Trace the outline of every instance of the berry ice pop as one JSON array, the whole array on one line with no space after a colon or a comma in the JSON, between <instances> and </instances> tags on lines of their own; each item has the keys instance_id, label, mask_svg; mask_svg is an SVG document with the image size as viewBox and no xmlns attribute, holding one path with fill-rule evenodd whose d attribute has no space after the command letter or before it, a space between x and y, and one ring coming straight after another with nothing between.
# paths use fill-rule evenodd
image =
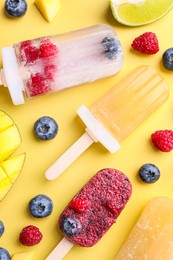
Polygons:
<instances>
[{"instance_id":1,"label":"berry ice pop","mask_svg":"<svg viewBox=\"0 0 173 260\"><path fill-rule=\"evenodd\" d=\"M123 64L123 54L121 44L113 27L103 24L93 26L71 32L53 36L39 38L16 43L11 47L6 47L2 49L2 56L3 68L1 71L1 83L8 87L10 93L14 104L23 104L24 102L23 91L26 98L31 98L36 96L59 91L74 86L94 81L98 79L114 75L120 70Z\"/></svg>"},{"instance_id":2,"label":"berry ice pop","mask_svg":"<svg viewBox=\"0 0 173 260\"><path fill-rule=\"evenodd\" d=\"M127 239L118 253L115 260L124 260L124 255L126 260L172 260L173 258L173 201L171 198L161 197L159 198L155 198L150 201L146 206L143 211L136 224L130 233Z\"/></svg>"},{"instance_id":3,"label":"berry ice pop","mask_svg":"<svg viewBox=\"0 0 173 260\"><path fill-rule=\"evenodd\" d=\"M78 109L77 113L86 126L86 131L83 136L79 138L77 142L70 147L46 172L46 177L48 180L52 180L59 176L74 160L94 142L99 142L112 153L116 152L120 147L120 143L157 109L166 101L169 95L169 89L164 79L158 74L156 70L148 66L143 65L138 67L135 69L102 97L88 108L83 105Z\"/></svg>"},{"instance_id":4,"label":"berry ice pop","mask_svg":"<svg viewBox=\"0 0 173 260\"><path fill-rule=\"evenodd\" d=\"M117 218L121 212L123 210L131 195L132 187L130 182L126 175L119 171L115 169L110 168L106 168L99 171L73 198L61 214L59 218L59 227L65 237L46 259L47 260L55 260L62 259L71 247L75 244L86 247L90 247L96 244L115 222ZM68 243L69 247L70 248L66 247Z\"/></svg>"}]
</instances>

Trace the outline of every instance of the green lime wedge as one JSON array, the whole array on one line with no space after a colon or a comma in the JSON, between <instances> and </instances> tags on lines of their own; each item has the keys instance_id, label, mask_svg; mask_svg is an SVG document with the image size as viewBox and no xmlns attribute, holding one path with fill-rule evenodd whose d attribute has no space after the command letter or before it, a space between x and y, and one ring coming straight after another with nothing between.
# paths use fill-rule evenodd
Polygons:
<instances>
[{"instance_id":1,"label":"green lime wedge","mask_svg":"<svg viewBox=\"0 0 173 260\"><path fill-rule=\"evenodd\" d=\"M173 6L173 0L120 0L110 0L110 6L114 17L119 23L124 24L128 26L139 26L147 24L155 21L166 15L172 8Z\"/></svg>"}]
</instances>

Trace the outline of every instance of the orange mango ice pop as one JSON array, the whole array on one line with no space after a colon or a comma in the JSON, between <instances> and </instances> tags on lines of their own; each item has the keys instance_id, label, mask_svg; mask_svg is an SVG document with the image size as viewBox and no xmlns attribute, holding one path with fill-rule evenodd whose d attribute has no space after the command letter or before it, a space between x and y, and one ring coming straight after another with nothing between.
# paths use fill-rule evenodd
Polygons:
<instances>
[{"instance_id":1,"label":"orange mango ice pop","mask_svg":"<svg viewBox=\"0 0 173 260\"><path fill-rule=\"evenodd\" d=\"M48 180L52 180L57 177L94 142L100 142L109 152L114 153L120 148L120 143L127 137L142 123L157 109L166 101L169 95L169 89L166 82L157 72L154 68L144 65L136 68L117 84L98 100L88 107L82 105L77 111L77 113L85 125L86 126L85 133L54 163L50 166L45 175Z\"/></svg>"},{"instance_id":2,"label":"orange mango ice pop","mask_svg":"<svg viewBox=\"0 0 173 260\"><path fill-rule=\"evenodd\" d=\"M116 260L125 260L123 259L130 260L173 260L173 200L169 198L163 197L158 198L154 198L148 203L128 237L115 259Z\"/></svg>"},{"instance_id":3,"label":"orange mango ice pop","mask_svg":"<svg viewBox=\"0 0 173 260\"><path fill-rule=\"evenodd\" d=\"M90 112L105 126L116 139L120 143L139 125L154 112L155 108L159 107L167 98L168 94L168 90L164 80L156 72L153 68L145 66L140 66L117 84L115 88L113 88L105 95L89 107Z\"/></svg>"}]
</instances>

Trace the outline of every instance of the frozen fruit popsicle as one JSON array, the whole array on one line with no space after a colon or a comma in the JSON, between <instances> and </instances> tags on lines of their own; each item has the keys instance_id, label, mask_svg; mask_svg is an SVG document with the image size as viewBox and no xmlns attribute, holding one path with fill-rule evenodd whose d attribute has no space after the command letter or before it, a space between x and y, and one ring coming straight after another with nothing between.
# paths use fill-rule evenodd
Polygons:
<instances>
[{"instance_id":1,"label":"frozen fruit popsicle","mask_svg":"<svg viewBox=\"0 0 173 260\"><path fill-rule=\"evenodd\" d=\"M116 260L124 260L124 256L126 260L173 260L173 200L169 198L163 197L159 198L155 198L150 201L146 206L143 211L136 224L130 233L127 239L123 245L115 259Z\"/></svg>"},{"instance_id":2,"label":"frozen fruit popsicle","mask_svg":"<svg viewBox=\"0 0 173 260\"><path fill-rule=\"evenodd\" d=\"M96 244L114 223L121 212L123 210L131 195L132 187L130 182L126 175L119 171L115 169L111 168L107 168L99 171L73 198L61 214L59 218L59 227L65 237L46 259L47 260L55 260L62 259L71 247L75 244L86 247L90 247Z\"/></svg>"},{"instance_id":3,"label":"frozen fruit popsicle","mask_svg":"<svg viewBox=\"0 0 173 260\"><path fill-rule=\"evenodd\" d=\"M120 147L120 143L138 126L166 101L169 95L169 89L164 79L158 74L156 70L151 67L143 65L138 67L135 69L102 97L88 108L83 105L78 109L77 113L86 126L86 131L83 136L80 137L77 142L70 147L57 161L50 166L46 172L46 177L48 180L52 180L59 176L74 160L94 142L99 142L112 153L116 152Z\"/></svg>"},{"instance_id":4,"label":"frozen fruit popsicle","mask_svg":"<svg viewBox=\"0 0 173 260\"><path fill-rule=\"evenodd\" d=\"M58 91L85 83L91 82L98 79L114 75L120 70L123 64L123 54L121 44L114 29L108 25L102 24L93 26L71 32L47 37L43 37L31 40L27 40L22 42L16 43L11 47L6 47L2 49L2 56L3 68L1 71L1 81L3 85L7 86L11 95L14 105L23 104L24 102L23 91L26 98L31 98L36 96Z\"/></svg>"}]
</instances>

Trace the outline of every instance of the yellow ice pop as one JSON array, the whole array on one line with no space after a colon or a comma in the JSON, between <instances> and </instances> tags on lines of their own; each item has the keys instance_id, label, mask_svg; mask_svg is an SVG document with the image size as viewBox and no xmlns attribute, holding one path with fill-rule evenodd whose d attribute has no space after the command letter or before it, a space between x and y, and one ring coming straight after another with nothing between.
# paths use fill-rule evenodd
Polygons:
<instances>
[{"instance_id":1,"label":"yellow ice pop","mask_svg":"<svg viewBox=\"0 0 173 260\"><path fill-rule=\"evenodd\" d=\"M120 147L120 143L157 109L166 101L169 95L169 89L165 80L160 76L156 70L151 67L143 65L138 67L129 74L97 101L87 108L84 104L76 111L86 126L86 133L62 155L46 172L46 177L48 180L52 180L59 176L74 160L94 142L100 142L106 149L112 153L116 152Z\"/></svg>"},{"instance_id":2,"label":"yellow ice pop","mask_svg":"<svg viewBox=\"0 0 173 260\"><path fill-rule=\"evenodd\" d=\"M89 107L90 112L105 126L116 139L119 142L123 141L129 134L147 118L152 114L156 108L160 107L168 97L168 89L164 80L160 76L153 68L145 66L140 66L129 74L129 75L122 80L113 88L109 91L101 98L90 106Z\"/></svg>"},{"instance_id":3,"label":"yellow ice pop","mask_svg":"<svg viewBox=\"0 0 173 260\"><path fill-rule=\"evenodd\" d=\"M173 260L173 200L169 198L163 197L159 198L155 198L150 201L147 205L143 211L136 224L130 233L127 239L120 250L114 260L125 260L123 259L130 260Z\"/></svg>"}]
</instances>

